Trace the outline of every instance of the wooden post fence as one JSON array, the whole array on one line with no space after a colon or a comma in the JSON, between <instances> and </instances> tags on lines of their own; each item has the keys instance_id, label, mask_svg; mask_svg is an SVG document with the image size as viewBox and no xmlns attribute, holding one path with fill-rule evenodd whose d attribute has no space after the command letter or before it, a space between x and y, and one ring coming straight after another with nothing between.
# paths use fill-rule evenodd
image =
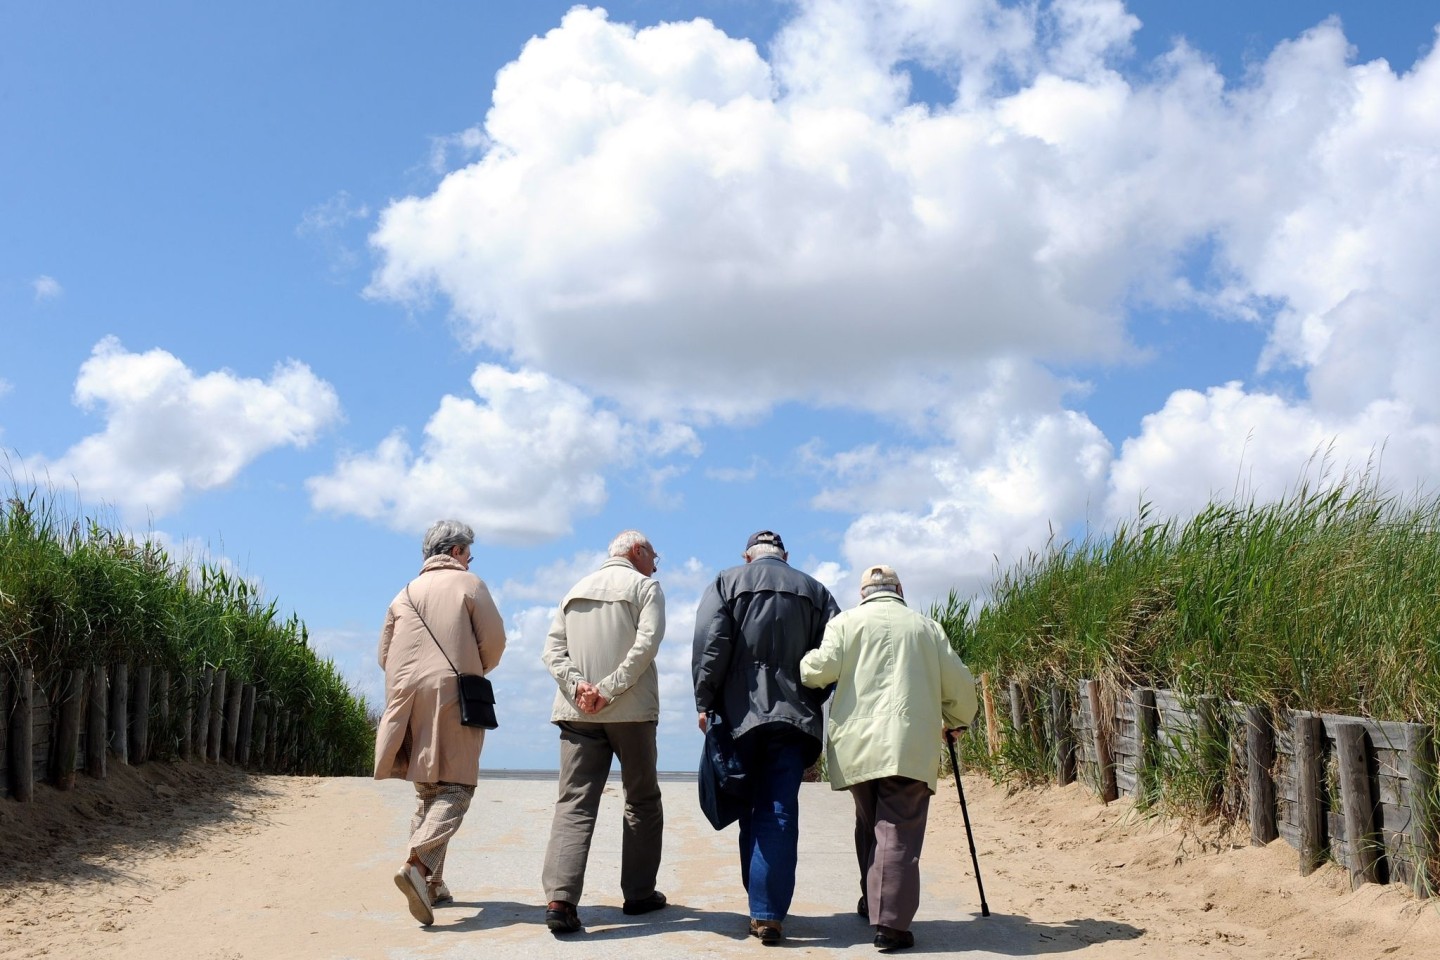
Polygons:
<instances>
[{"instance_id":1,"label":"wooden post fence","mask_svg":"<svg viewBox=\"0 0 1440 960\"><path fill-rule=\"evenodd\" d=\"M1095 680L1085 681L1092 723L1092 733L1097 769L1097 790L1103 802L1108 803L1118 799L1118 786L1110 739L1111 732L1101 705L1101 684Z\"/></svg>"}]
</instances>

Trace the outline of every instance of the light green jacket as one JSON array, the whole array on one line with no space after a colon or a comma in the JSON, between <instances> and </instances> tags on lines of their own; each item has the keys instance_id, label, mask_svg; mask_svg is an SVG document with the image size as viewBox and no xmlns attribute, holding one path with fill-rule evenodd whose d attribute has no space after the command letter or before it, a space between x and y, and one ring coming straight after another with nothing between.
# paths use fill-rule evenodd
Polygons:
<instances>
[{"instance_id":1,"label":"light green jacket","mask_svg":"<svg viewBox=\"0 0 1440 960\"><path fill-rule=\"evenodd\" d=\"M976 686L970 671L951 648L941 625L913 611L895 593L881 592L864 599L861 604L829 621L820 647L807 653L800 663L802 683L813 688L837 684L829 709L827 751L828 774L833 789L843 789L868 780L898 775L926 782L933 794L937 783L944 728L969 726L977 710Z\"/></svg>"},{"instance_id":2,"label":"light green jacket","mask_svg":"<svg viewBox=\"0 0 1440 960\"><path fill-rule=\"evenodd\" d=\"M582 578L566 595L556 613L541 657L558 685L551 721L578 721L600 723L658 721L659 711L658 678L654 661L665 631L665 600L659 582L638 572L625 557L611 557L596 571ZM610 703L597 714L583 714L573 702L577 686L583 680L593 683Z\"/></svg>"}]
</instances>

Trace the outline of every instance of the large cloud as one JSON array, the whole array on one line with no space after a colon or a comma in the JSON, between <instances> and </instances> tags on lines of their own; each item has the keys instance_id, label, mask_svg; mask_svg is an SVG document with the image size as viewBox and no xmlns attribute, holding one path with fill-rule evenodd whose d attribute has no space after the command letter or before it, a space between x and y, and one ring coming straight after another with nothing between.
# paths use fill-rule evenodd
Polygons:
<instances>
[{"instance_id":1,"label":"large cloud","mask_svg":"<svg viewBox=\"0 0 1440 960\"><path fill-rule=\"evenodd\" d=\"M130 520L161 516L178 508L187 495L227 485L253 460L271 449L284 446L306 447L341 414L335 390L296 360L278 363L269 380L243 378L225 370L196 375L178 358L161 349L131 354L112 336L97 344L90 358L81 366L74 390L74 401L84 409L101 411L107 424L102 432L83 439L56 460L32 459L26 466L36 473L48 472L52 478L73 477L86 497L112 501Z\"/></svg>"},{"instance_id":2,"label":"large cloud","mask_svg":"<svg viewBox=\"0 0 1440 960\"><path fill-rule=\"evenodd\" d=\"M994 107L933 113L904 106L903 83L883 96L825 82L835 57L870 57L850 68L892 74L903 44L851 50L845 29L808 33L823 12L807 15L776 43L784 57L774 70L748 42L728 38L704 21L638 30L609 22L601 11L577 9L500 73L484 131L491 147L481 160L447 176L432 195L401 200L387 208L372 239L384 260L370 288L377 295L406 300L442 291L470 323L475 340L646 410L682 408L736 414L791 396L866 403L861 372L885 381L1015 349L1058 358L1116 355L1124 341L1117 305L1127 279L1115 238L1079 252L1056 245L1084 212L1047 199L1058 152ZM872 335L883 328L902 333L877 347ZM956 64L969 63L969 47L951 57Z\"/></svg>"},{"instance_id":3,"label":"large cloud","mask_svg":"<svg viewBox=\"0 0 1440 960\"><path fill-rule=\"evenodd\" d=\"M1126 60L1138 21L1114 0L1061 0L1040 6L912 0L807 0L770 47L770 57L700 21L637 30L580 7L498 74L492 110L468 139L484 151L428 194L391 203L371 238L381 260L370 293L402 301L441 294L479 343L643 414L662 410L696 417L754 415L785 401L866 408L933 435L828 456L833 482L816 503L857 514L844 541L846 564L907 549L933 584L978 577L991 558L1041 544L1051 531L1156 497L1185 510L1210 493L1226 494L1242 470L1249 489L1284 490L1320 449L1352 465L1383 448L1386 474L1399 483L1440 479L1440 402L1429 381L1440 360L1440 273L1430 264L1440 233L1440 59L1433 48L1403 75L1382 61L1358 64L1338 22L1329 20L1276 48L1236 85L1184 42L1137 71ZM1145 361L1131 342L1166 343L1167 331L1149 318L1158 306L1183 324L1236 318L1265 326L1269 346L1255 361L1256 387L1177 392L1122 449L1110 478L1111 444L1063 398L999 406L961 435L951 411L985 400L993 364L1038 363L1061 372ZM940 103L910 102L915 64L950 84ZM1262 378L1294 367L1305 392ZM1247 436L1264 436L1264 453L1246 448Z\"/></svg>"},{"instance_id":4,"label":"large cloud","mask_svg":"<svg viewBox=\"0 0 1440 960\"><path fill-rule=\"evenodd\" d=\"M699 449L691 430L669 426L642 428L598 407L575 387L533 370L510 371L492 364L481 364L470 378L476 399L446 395L426 425L421 450L415 453L400 432L390 434L372 451L342 457L333 473L306 481L315 507L384 521L397 530L418 531L441 516L460 516L473 526L480 538L493 542L534 542L568 533L573 516L596 512L607 499L604 469L643 452L659 455Z\"/></svg>"}]
</instances>

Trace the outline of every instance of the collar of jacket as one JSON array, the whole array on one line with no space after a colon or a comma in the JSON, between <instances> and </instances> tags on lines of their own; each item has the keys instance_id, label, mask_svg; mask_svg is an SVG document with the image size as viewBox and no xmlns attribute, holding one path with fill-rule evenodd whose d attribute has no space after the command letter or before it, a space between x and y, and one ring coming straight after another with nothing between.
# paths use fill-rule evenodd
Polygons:
<instances>
[{"instance_id":1,"label":"collar of jacket","mask_svg":"<svg viewBox=\"0 0 1440 960\"><path fill-rule=\"evenodd\" d=\"M895 601L907 606L903 597L893 592L887 591L879 591L861 600L861 605L880 600L888 600Z\"/></svg>"},{"instance_id":2,"label":"collar of jacket","mask_svg":"<svg viewBox=\"0 0 1440 960\"><path fill-rule=\"evenodd\" d=\"M602 565L601 570L607 567L620 566L624 566L630 569L635 570L634 566L627 558L623 557L609 557Z\"/></svg>"},{"instance_id":3,"label":"collar of jacket","mask_svg":"<svg viewBox=\"0 0 1440 960\"><path fill-rule=\"evenodd\" d=\"M463 571L468 569L464 563L449 554L438 554L426 559L421 569L421 574L440 569L454 569Z\"/></svg>"}]
</instances>

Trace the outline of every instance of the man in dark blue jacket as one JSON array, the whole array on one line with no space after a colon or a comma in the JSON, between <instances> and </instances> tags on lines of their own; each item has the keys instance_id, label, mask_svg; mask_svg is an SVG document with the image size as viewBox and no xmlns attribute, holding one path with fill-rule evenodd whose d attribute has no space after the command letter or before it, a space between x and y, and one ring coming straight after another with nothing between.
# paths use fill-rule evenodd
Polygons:
<instances>
[{"instance_id":1,"label":"man in dark blue jacket","mask_svg":"<svg viewBox=\"0 0 1440 960\"><path fill-rule=\"evenodd\" d=\"M829 691L803 687L798 666L805 653L820 646L826 623L840 611L825 585L788 565L788 554L779 535L766 529L749 537L744 555L745 564L725 570L707 587L697 611L692 666L700 729L704 731L709 713L717 713L733 732L751 793L741 815L739 845L742 881L749 895L750 933L770 945L783 939L782 926L794 893L798 837L798 793L804 770L818 758L822 735L822 705Z\"/></svg>"}]
</instances>

